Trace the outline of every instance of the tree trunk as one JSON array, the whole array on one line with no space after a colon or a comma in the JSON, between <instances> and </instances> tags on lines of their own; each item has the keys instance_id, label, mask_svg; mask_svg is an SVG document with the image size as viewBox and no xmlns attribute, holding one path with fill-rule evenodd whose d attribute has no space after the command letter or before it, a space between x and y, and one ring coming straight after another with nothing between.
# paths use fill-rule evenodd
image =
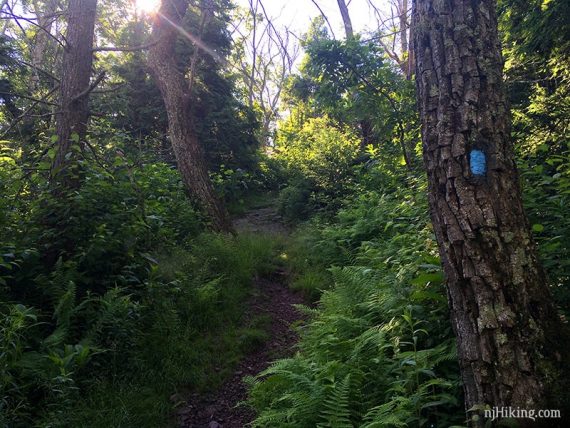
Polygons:
<instances>
[{"instance_id":1,"label":"tree trunk","mask_svg":"<svg viewBox=\"0 0 570 428\"><path fill-rule=\"evenodd\" d=\"M31 61L34 66L31 78L31 90L37 90L40 85L40 75L38 70L45 66L45 59L53 43L53 39L48 35L51 34L53 24L57 18L54 15L58 8L59 4L58 0L47 0L44 4L40 5L37 1L33 2L34 8L37 18L38 28L34 37L34 42L31 49Z\"/></svg>"},{"instance_id":2,"label":"tree trunk","mask_svg":"<svg viewBox=\"0 0 570 428\"><path fill-rule=\"evenodd\" d=\"M161 92L167 113L169 126L169 135L183 182L188 192L200 202L212 221L212 225L215 230L229 232L233 231L229 217L223 205L215 194L207 169L203 151L194 128L191 107L191 96L188 83L182 72L178 68L175 47L180 26L188 7L188 0L174 0L163 2L159 13L156 17L153 27L153 38L157 43L150 48L148 60L150 69L156 80Z\"/></svg>"},{"instance_id":3,"label":"tree trunk","mask_svg":"<svg viewBox=\"0 0 570 428\"><path fill-rule=\"evenodd\" d=\"M4 22L0 31L0 35L3 36L4 36L8 27L10 20L6 19ZM3 12L5 7L8 5L8 0L2 0L0 3L0 12Z\"/></svg>"},{"instance_id":4,"label":"tree trunk","mask_svg":"<svg viewBox=\"0 0 570 428\"><path fill-rule=\"evenodd\" d=\"M374 140L373 126L371 122L368 118L362 118L359 122L361 133L361 140L359 145L359 149L361 153L365 152L368 145L372 144ZM354 33L350 16L345 0L337 0L339 8L343 21L347 40L354 38ZM351 96L356 99L356 93L353 90Z\"/></svg>"},{"instance_id":5,"label":"tree trunk","mask_svg":"<svg viewBox=\"0 0 570 428\"><path fill-rule=\"evenodd\" d=\"M502 62L494 0L415 0L413 18L416 77L422 126L424 160L428 177L431 215L445 274L452 322L456 334L467 409L476 405L509 406L531 409L550 408L562 405L553 397L569 384L559 383L562 358L567 356L568 333L567 326L561 322L552 300L544 273L539 262L523 208L510 135L510 119L502 79ZM521 426L527 426L530 420L520 419ZM556 420L549 419L550 426L556 426ZM482 422L471 422L476 426L482 426Z\"/></svg>"},{"instance_id":6,"label":"tree trunk","mask_svg":"<svg viewBox=\"0 0 570 428\"><path fill-rule=\"evenodd\" d=\"M337 1L341 14L345 29L346 37L348 39L354 37L354 34L352 24L347 5L346 4L345 0L337 0Z\"/></svg>"},{"instance_id":7,"label":"tree trunk","mask_svg":"<svg viewBox=\"0 0 570 428\"><path fill-rule=\"evenodd\" d=\"M411 27L408 22L408 0L400 0L399 5L399 26L400 32L401 54L401 62L400 67L407 80L410 80L413 73L413 58L412 44L408 37L408 30L410 33L410 40L413 36L411 33Z\"/></svg>"},{"instance_id":8,"label":"tree trunk","mask_svg":"<svg viewBox=\"0 0 570 428\"><path fill-rule=\"evenodd\" d=\"M400 0L399 7L399 18L400 34L400 38L402 58L404 58L404 65L406 62L405 57L408 51L408 39L407 35L408 27L407 18L408 0Z\"/></svg>"},{"instance_id":9,"label":"tree trunk","mask_svg":"<svg viewBox=\"0 0 570 428\"><path fill-rule=\"evenodd\" d=\"M69 188L77 187L77 171L71 171L71 166L75 166L77 151L85 137L89 115L88 105L90 80L93 60L93 45L97 0L70 0L68 7L68 20L66 38L66 48L63 55L60 90L60 106L61 110L57 116L56 134L58 138L58 149L51 168L52 187L56 188L60 185Z\"/></svg>"},{"instance_id":10,"label":"tree trunk","mask_svg":"<svg viewBox=\"0 0 570 428\"><path fill-rule=\"evenodd\" d=\"M367 149L368 145L373 144L373 128L371 124L368 120L361 120L360 123L361 138L360 142L359 147L360 152L364 153Z\"/></svg>"},{"instance_id":11,"label":"tree trunk","mask_svg":"<svg viewBox=\"0 0 570 428\"><path fill-rule=\"evenodd\" d=\"M402 121L398 121L397 129L398 139L406 167L410 172L413 168L412 158L410 156L408 148L406 144L405 131L404 125L403 125Z\"/></svg>"},{"instance_id":12,"label":"tree trunk","mask_svg":"<svg viewBox=\"0 0 570 428\"><path fill-rule=\"evenodd\" d=\"M410 25L409 33L408 56L406 66L407 64L407 68L404 72L405 76L406 76L406 80L411 80L415 70L415 57L414 40L413 25Z\"/></svg>"}]
</instances>

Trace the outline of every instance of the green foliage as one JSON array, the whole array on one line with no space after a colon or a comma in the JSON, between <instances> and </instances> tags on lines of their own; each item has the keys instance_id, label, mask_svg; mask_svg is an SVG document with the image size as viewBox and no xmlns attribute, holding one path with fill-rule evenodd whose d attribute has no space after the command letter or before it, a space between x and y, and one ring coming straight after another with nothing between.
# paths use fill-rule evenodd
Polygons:
<instances>
[{"instance_id":1,"label":"green foliage","mask_svg":"<svg viewBox=\"0 0 570 428\"><path fill-rule=\"evenodd\" d=\"M264 340L263 328L258 325L242 326L243 303L252 277L272 269L275 241L261 236L242 235L238 238L203 234L203 220L185 195L177 172L168 165L105 151L100 152L100 164L84 162L82 187L71 193L56 197L46 189L41 172L25 178L19 163L18 153L3 146L0 170L5 197L0 204L3 227L0 233L0 296L4 302L0 308L2 351L0 364L2 425L23 426L38 424L57 426L113 426L118 421L151 427L161 425L173 407L168 398L181 384L196 389L215 384L227 375L244 350ZM125 400L120 395L130 388L139 395L127 393Z\"/></svg>"},{"instance_id":2,"label":"green foliage","mask_svg":"<svg viewBox=\"0 0 570 428\"><path fill-rule=\"evenodd\" d=\"M344 41L332 40L324 33L317 31L314 27L304 43L306 54L302 64L300 74L292 77L287 84L286 99L291 108L291 116L302 123L308 117L319 117L325 114L341 126L351 128L361 141L359 151L363 154L368 146L381 151L385 167L398 168L405 164L402 160L407 157L410 162L414 163L415 153L419 140L419 127L413 83L402 77L392 63L383 57L383 47L370 40L362 41L358 36ZM325 25L321 22L313 21L313 26Z\"/></svg>"},{"instance_id":3,"label":"green foliage","mask_svg":"<svg viewBox=\"0 0 570 428\"><path fill-rule=\"evenodd\" d=\"M534 236L538 244L542 261L549 275L549 280L555 297L562 310L568 315L570 308L570 250L567 243L570 242L570 220L568 216L567 209L570 203L570 153L567 149L560 154L550 153L546 145L538 149L537 155L530 155L521 159L520 163L524 194L525 207L531 223Z\"/></svg>"},{"instance_id":4,"label":"green foliage","mask_svg":"<svg viewBox=\"0 0 570 428\"><path fill-rule=\"evenodd\" d=\"M458 370L451 328L447 319L447 308L435 244L426 221L426 203L415 195L423 189L421 182L389 195L371 191L351 199L330 223L315 219L300 234L292 248L291 260L296 279L314 277L315 272L327 270L332 287L323 273L319 287L323 291L317 309L306 310L311 320L302 328L298 354L291 358L278 361L252 381L250 402L259 413L254 426L328 427L353 426L373 427L394 426L449 426L463 422L463 414Z\"/></svg>"},{"instance_id":5,"label":"green foliage","mask_svg":"<svg viewBox=\"0 0 570 428\"><path fill-rule=\"evenodd\" d=\"M408 87L394 80L392 98L402 110L386 108L373 92L359 96L358 77L351 69L358 63L377 89L392 81L388 70L361 57L367 46L330 40L326 33L316 31L318 23L313 26L301 75L291 80L287 92L291 113L278 129L276 158L293 171L280 196L281 211L291 219L310 219L294 236L281 258L288 262L292 277L292 286L318 302L317 308L304 308L310 322L300 329L301 339L296 356L276 362L256 378L251 379L250 403L258 412L254 427L357 426L361 427L456 426L464 423L460 381L440 267L424 201L425 185L412 174L405 177L397 170L397 152L384 145L370 145L362 163L354 147L345 168L335 168L335 162L322 162L312 154L325 144L309 144L324 134L325 124L357 136L356 123L374 111L386 127L375 126L375 132L397 141L398 120L414 121L407 113ZM529 14L522 2L506 0L501 4L507 59L508 84L514 108L513 135L515 139L527 212L558 305L568 315L569 241L568 214L569 164L566 132L568 128L568 39L552 32L568 30L564 21L554 21L555 12L564 15L567 8L557 1L533 4ZM414 140L414 125L404 131L404 140ZM346 172L342 180L326 179L340 169ZM326 194L323 204L311 203ZM326 112L324 120L313 118ZM333 209L322 212L324 204ZM338 140L350 140L346 134ZM315 128L306 124L321 123ZM540 60L546 53L548 62Z\"/></svg>"},{"instance_id":6,"label":"green foliage","mask_svg":"<svg viewBox=\"0 0 570 428\"><path fill-rule=\"evenodd\" d=\"M568 290L570 274L568 247L570 236L570 227L567 214L569 179L568 163L569 159L568 132L570 128L570 58L568 51L570 40L570 7L566 1L555 0L546 2L536 1L503 0L499 2L500 24L505 48L507 83L513 114L513 135L519 157L519 167L521 172L525 204L535 238L539 245L540 255L548 273L553 292L562 310L567 314L570 307L570 294Z\"/></svg>"},{"instance_id":7,"label":"green foliage","mask_svg":"<svg viewBox=\"0 0 570 428\"><path fill-rule=\"evenodd\" d=\"M18 427L39 426L164 426L172 414L177 390L211 391L227 377L244 354L266 341L268 318L242 317L251 277L273 271L277 262L288 267L292 286L318 305L300 308L308 314L296 355L276 362L253 379L250 403L258 412L254 427L340 427L453 426L464 421L457 363L436 248L428 220L424 183L415 170L403 173L403 149L413 159L419 143L413 83L405 80L373 39L331 40L322 17L313 21L303 42L306 54L299 71L283 88L289 113L282 116L267 154L258 154L259 112L248 108L235 83L234 72L208 54L196 56L192 119L205 150L216 189L234 212L252 204L266 204L276 190L280 212L291 222L306 221L285 245L271 237L248 235L233 237L204 233L204 219L184 192L167 138L167 120L159 90L148 73L144 51L98 53L94 68L108 73L90 98L92 111L87 142L74 155L79 186L70 191L50 187L48 172L56 151L52 102L60 77L56 43L47 44L40 71L28 68L39 30L7 20L0 42L0 194L0 426ZM506 63L507 86L514 115L513 128L527 211L558 305L569 316L570 158L567 138L570 112L567 1L500 0L499 8ZM149 37L150 23L125 15L129 2L102 0L96 40L102 45L143 46ZM215 0L213 15L202 30L200 5L193 3L183 25L223 58L230 58L229 1ZM197 45L180 41L177 47L182 73L192 64ZM37 2L22 2L23 13L31 15ZM13 120L28 110L34 114L12 125Z\"/></svg>"},{"instance_id":8,"label":"green foliage","mask_svg":"<svg viewBox=\"0 0 570 428\"><path fill-rule=\"evenodd\" d=\"M243 304L252 275L265 273L271 269L275 242L267 238L245 235L237 239L222 236L202 235L191 242L188 248L178 247L157 256L144 283L111 289L100 297L88 297L78 301L74 282L58 286L65 276L76 275L75 267L61 265L47 284L59 296L52 307L33 309L17 304L7 306L1 317L2 349L6 349L0 365L1 393L4 422L10 426L38 420L58 426L113 426L121 420L130 425L134 421L143 426L158 426L167 417L171 407L168 398L180 384L195 389L210 388L227 376L241 355L265 339L264 329L255 324L250 327L241 327ZM129 387L138 393L121 396ZM43 327L51 324L51 333L43 333ZM69 345L78 334L80 338L76 345ZM41 390L44 394L40 402L36 396ZM54 321L49 320L51 310Z\"/></svg>"},{"instance_id":9,"label":"green foliage","mask_svg":"<svg viewBox=\"0 0 570 428\"><path fill-rule=\"evenodd\" d=\"M299 129L292 129L286 125L281 128L280 139L276 142L280 152L280 157L290 169L296 169L305 180L313 183L318 190L331 192L341 182L347 179L350 173L351 162L354 158L359 144L354 135L347 129L338 128L327 117L308 119Z\"/></svg>"},{"instance_id":10,"label":"green foliage","mask_svg":"<svg viewBox=\"0 0 570 428\"><path fill-rule=\"evenodd\" d=\"M77 403L68 418L69 425L101 427L125 425L151 427L162 425L168 417L174 403L168 400L180 386L199 391L214 388L231 373L239 358L266 338L263 320L255 320L248 326L243 326L244 304L252 276L270 271L276 243L268 237L245 235L235 238L220 235L204 234L193 240L188 248L173 248L170 252L157 255L157 262L143 288L138 289L134 295L139 308L140 316L134 325L136 329L133 346L125 351L125 360L120 353L113 356L116 369L111 376L101 377L98 383L90 383L86 399ZM109 367L109 362L99 361L101 367Z\"/></svg>"},{"instance_id":11,"label":"green foliage","mask_svg":"<svg viewBox=\"0 0 570 428\"><path fill-rule=\"evenodd\" d=\"M304 219L308 212L331 207L345 193L353 175L352 165L358 153L358 142L351 130L338 128L326 117L306 120L299 129L293 120L282 124L277 142L278 151L278 158L290 174L289 181L290 185L283 190L280 196L280 211L290 220Z\"/></svg>"},{"instance_id":12,"label":"green foliage","mask_svg":"<svg viewBox=\"0 0 570 428\"><path fill-rule=\"evenodd\" d=\"M223 164L219 166L218 171L210 174L211 179L219 196L222 198L227 205L230 212L242 212L250 199L256 195L263 192L272 191L276 189L276 178L270 176L271 172L268 167L264 167L264 163L261 163L247 170L240 168L232 168Z\"/></svg>"},{"instance_id":13,"label":"green foliage","mask_svg":"<svg viewBox=\"0 0 570 428\"><path fill-rule=\"evenodd\" d=\"M263 341L263 327L239 325L251 277L268 269L274 243L260 237L243 236L238 239L204 235L205 220L184 191L167 138L166 116L159 89L148 72L144 50L102 53L95 58L94 69L107 71L104 79L90 96L91 112L109 113L92 115L86 143L76 138L73 169L78 185L68 192L49 183L49 170L56 151L52 100L62 77L54 53L56 46L50 38L42 58L29 58L35 47L36 32L32 25L24 31L35 37L0 37L0 114L5 141L0 142L0 326L12 354L1 352L0 377L0 426L162 426L173 406L167 399L180 385L198 389L224 377L247 346ZM210 56L199 54L196 66L192 119L220 191L229 202L240 200L253 188L265 188L264 176L256 168L258 143L254 134L258 126L252 112L236 97L234 77ZM133 6L127 1L111 2L104 0L99 12L96 39L101 45L136 46L147 43L150 22L125 12ZM214 1L215 12L199 37L222 58L228 55L232 43L227 28L230 6L227 0ZM196 35L202 18L198 5L192 5L184 23ZM181 68L191 63L195 47L192 43L180 43ZM21 13L34 17L46 4L23 2ZM10 21L3 32L12 35L21 31ZM25 111L36 114L13 124L9 123ZM21 64L40 66L39 72Z\"/></svg>"},{"instance_id":14,"label":"green foliage","mask_svg":"<svg viewBox=\"0 0 570 428\"><path fill-rule=\"evenodd\" d=\"M309 214L309 203L311 192L305 182L298 185L285 187L279 194L278 203L278 209L285 219L290 221L295 220L303 220L307 218Z\"/></svg>"}]
</instances>

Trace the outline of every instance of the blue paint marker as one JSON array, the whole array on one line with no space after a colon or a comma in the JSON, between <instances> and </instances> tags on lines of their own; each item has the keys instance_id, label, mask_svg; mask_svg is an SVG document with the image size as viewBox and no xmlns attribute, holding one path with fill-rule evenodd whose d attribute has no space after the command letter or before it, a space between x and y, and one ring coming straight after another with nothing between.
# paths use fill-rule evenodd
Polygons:
<instances>
[{"instance_id":1,"label":"blue paint marker","mask_svg":"<svg viewBox=\"0 0 570 428\"><path fill-rule=\"evenodd\" d=\"M472 174L478 176L484 176L486 173L486 157L483 151L475 149L470 152L470 166Z\"/></svg>"}]
</instances>

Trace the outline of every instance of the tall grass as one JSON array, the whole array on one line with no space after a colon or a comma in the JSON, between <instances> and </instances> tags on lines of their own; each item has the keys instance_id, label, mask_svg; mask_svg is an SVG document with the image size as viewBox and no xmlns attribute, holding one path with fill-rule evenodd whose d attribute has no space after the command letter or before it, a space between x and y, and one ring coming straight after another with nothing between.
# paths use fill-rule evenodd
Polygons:
<instances>
[{"instance_id":1,"label":"tall grass","mask_svg":"<svg viewBox=\"0 0 570 428\"><path fill-rule=\"evenodd\" d=\"M253 319L244 324L244 313L253 278L271 271L280 243L273 237L246 234L234 237L208 233L189 239L186 243L163 248L159 253L144 255L149 261L146 280L129 286L115 286L101 296L78 296L74 280L79 275L73 263L60 263L54 272L43 280L53 297L55 328L38 346L32 342L45 335L45 316L39 310L19 304L7 304L0 319L0 340L3 351L0 355L0 426L18 427L23 426L155 427L166 425L176 405L176 392L213 390L228 376L245 352L264 338L264 321ZM66 345L79 334L78 345Z\"/></svg>"}]
</instances>

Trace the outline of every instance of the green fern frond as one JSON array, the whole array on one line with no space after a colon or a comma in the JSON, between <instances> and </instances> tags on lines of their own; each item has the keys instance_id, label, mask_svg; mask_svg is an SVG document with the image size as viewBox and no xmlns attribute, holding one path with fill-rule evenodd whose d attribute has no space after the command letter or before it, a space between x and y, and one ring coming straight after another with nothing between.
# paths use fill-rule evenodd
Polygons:
<instances>
[{"instance_id":1,"label":"green fern frond","mask_svg":"<svg viewBox=\"0 0 570 428\"><path fill-rule=\"evenodd\" d=\"M269 410L265 410L260 414L257 417L250 427L255 428L266 428L291 427L293 426L287 423L287 412L280 409L276 410L270 409Z\"/></svg>"},{"instance_id":2,"label":"green fern frond","mask_svg":"<svg viewBox=\"0 0 570 428\"><path fill-rule=\"evenodd\" d=\"M318 424L318 428L354 428L350 418L350 407L349 398L351 381L350 380L350 374L347 374L339 383L334 383L330 388L330 392L325 400L323 404L323 408L320 413L320 417L325 420Z\"/></svg>"},{"instance_id":3,"label":"green fern frond","mask_svg":"<svg viewBox=\"0 0 570 428\"><path fill-rule=\"evenodd\" d=\"M76 285L73 281L69 281L65 292L59 299L55 308L53 316L56 320L58 327L60 326L65 328L69 327L72 315L76 306Z\"/></svg>"},{"instance_id":4,"label":"green fern frond","mask_svg":"<svg viewBox=\"0 0 570 428\"><path fill-rule=\"evenodd\" d=\"M381 405L372 408L365 416L365 422L361 428L382 428L407 427L408 425L407 421L412 416L412 407L409 397L397 396L391 400Z\"/></svg>"}]
</instances>

